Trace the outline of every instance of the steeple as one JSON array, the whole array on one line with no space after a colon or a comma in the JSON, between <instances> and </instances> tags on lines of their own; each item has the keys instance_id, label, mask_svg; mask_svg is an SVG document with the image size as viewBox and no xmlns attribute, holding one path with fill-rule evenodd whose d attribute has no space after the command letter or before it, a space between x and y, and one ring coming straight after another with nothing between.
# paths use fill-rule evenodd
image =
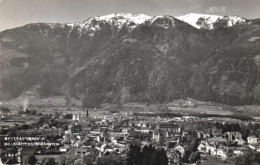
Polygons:
<instances>
[{"instance_id":1,"label":"steeple","mask_svg":"<svg viewBox=\"0 0 260 165\"><path fill-rule=\"evenodd\" d=\"M89 117L88 108L87 110L86 117Z\"/></svg>"}]
</instances>

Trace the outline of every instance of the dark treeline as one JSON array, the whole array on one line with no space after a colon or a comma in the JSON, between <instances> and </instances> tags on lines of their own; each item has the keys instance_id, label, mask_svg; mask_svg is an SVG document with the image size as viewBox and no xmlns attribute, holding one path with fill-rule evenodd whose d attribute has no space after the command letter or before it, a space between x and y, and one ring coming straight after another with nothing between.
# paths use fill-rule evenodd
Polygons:
<instances>
[{"instance_id":1,"label":"dark treeline","mask_svg":"<svg viewBox=\"0 0 260 165\"><path fill-rule=\"evenodd\" d=\"M245 140L247 140L247 137L253 135L257 136L258 138L260 135L260 124L256 124L250 123L246 124L232 123L223 123L225 124L220 123L216 123L216 128L221 129L222 129L222 133L229 132L240 132L242 134L242 138Z\"/></svg>"},{"instance_id":2,"label":"dark treeline","mask_svg":"<svg viewBox=\"0 0 260 165\"><path fill-rule=\"evenodd\" d=\"M158 116L163 117L182 117L183 115L184 114L172 113L133 113L134 116L145 116L154 117Z\"/></svg>"},{"instance_id":3,"label":"dark treeline","mask_svg":"<svg viewBox=\"0 0 260 165\"><path fill-rule=\"evenodd\" d=\"M238 157L237 156L235 161L236 165L259 165L260 163L260 153L258 153L254 151L250 151L250 152L244 154L244 155Z\"/></svg>"},{"instance_id":4,"label":"dark treeline","mask_svg":"<svg viewBox=\"0 0 260 165\"><path fill-rule=\"evenodd\" d=\"M144 146L142 150L141 147L136 145L130 145L130 149L128 153L127 154L127 165L167 165L168 163L168 159L166 153L167 152L163 150L165 149L157 150L151 145L149 146Z\"/></svg>"},{"instance_id":5,"label":"dark treeline","mask_svg":"<svg viewBox=\"0 0 260 165\"><path fill-rule=\"evenodd\" d=\"M208 121L185 121L187 122L178 121L177 124L181 127L183 131L193 132L197 130L205 130L212 129L216 128L215 123Z\"/></svg>"},{"instance_id":6,"label":"dark treeline","mask_svg":"<svg viewBox=\"0 0 260 165\"><path fill-rule=\"evenodd\" d=\"M247 141L247 137L253 135L257 136L258 138L260 135L260 124L254 123L255 124L251 123L245 124L246 123L242 123L224 122L226 123L219 122L213 123L215 122L205 121L189 121L185 122L177 122L178 125L185 131L194 132L194 130L204 130L221 129L223 134L227 132L239 132L242 134L242 138Z\"/></svg>"},{"instance_id":7,"label":"dark treeline","mask_svg":"<svg viewBox=\"0 0 260 165\"><path fill-rule=\"evenodd\" d=\"M188 114L193 116L195 117L204 118L211 117L228 118L238 119L244 121L251 121L252 119L252 117L248 117L250 116L236 114L232 115L227 115L211 114L197 114L193 113L195 114ZM147 113L133 113L134 116L145 116L154 117L158 116L163 117L180 117L184 116L183 114L175 113L155 113L151 114Z\"/></svg>"}]
</instances>

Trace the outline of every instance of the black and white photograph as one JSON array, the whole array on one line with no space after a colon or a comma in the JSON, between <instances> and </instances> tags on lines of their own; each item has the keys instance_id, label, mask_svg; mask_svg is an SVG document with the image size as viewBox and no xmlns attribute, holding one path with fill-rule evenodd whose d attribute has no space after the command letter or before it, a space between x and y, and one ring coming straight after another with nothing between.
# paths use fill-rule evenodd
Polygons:
<instances>
[{"instance_id":1,"label":"black and white photograph","mask_svg":"<svg viewBox=\"0 0 260 165\"><path fill-rule=\"evenodd\" d=\"M0 165L260 165L260 0L0 0Z\"/></svg>"}]
</instances>

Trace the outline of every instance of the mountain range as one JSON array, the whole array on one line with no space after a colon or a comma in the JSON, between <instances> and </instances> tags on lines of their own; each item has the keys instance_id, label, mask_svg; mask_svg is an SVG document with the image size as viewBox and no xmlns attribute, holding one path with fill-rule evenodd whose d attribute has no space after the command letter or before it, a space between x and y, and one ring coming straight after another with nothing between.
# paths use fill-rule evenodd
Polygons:
<instances>
[{"instance_id":1,"label":"mountain range","mask_svg":"<svg viewBox=\"0 0 260 165\"><path fill-rule=\"evenodd\" d=\"M50 23L34 23L0 32L0 100L8 100L16 98L31 90L39 97L66 96L68 102L75 100L82 102L85 106L103 103L119 103L136 102L163 103L182 98L188 97L205 101L209 101L232 105L260 104L260 19L249 20L238 16L222 16L199 14L191 14L175 17L167 15L161 16L136 15L119 13L102 16L93 17L79 23L70 24Z\"/></svg>"}]
</instances>

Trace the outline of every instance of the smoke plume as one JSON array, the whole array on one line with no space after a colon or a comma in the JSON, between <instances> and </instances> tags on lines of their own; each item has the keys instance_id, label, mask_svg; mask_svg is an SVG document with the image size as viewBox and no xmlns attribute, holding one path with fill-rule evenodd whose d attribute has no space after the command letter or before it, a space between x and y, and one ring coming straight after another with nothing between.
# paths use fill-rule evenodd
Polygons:
<instances>
[{"instance_id":1,"label":"smoke plume","mask_svg":"<svg viewBox=\"0 0 260 165\"><path fill-rule=\"evenodd\" d=\"M26 98L23 102L23 111L25 112L28 107L28 98Z\"/></svg>"}]
</instances>

